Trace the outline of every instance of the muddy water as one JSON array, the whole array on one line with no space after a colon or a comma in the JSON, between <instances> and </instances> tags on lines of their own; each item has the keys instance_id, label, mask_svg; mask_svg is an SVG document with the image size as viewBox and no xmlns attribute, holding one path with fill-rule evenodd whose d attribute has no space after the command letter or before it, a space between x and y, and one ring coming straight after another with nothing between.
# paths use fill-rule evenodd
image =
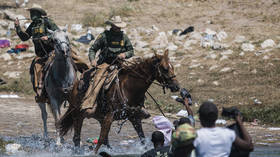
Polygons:
<instances>
[{"instance_id":1,"label":"muddy water","mask_svg":"<svg viewBox=\"0 0 280 157\"><path fill-rule=\"evenodd\" d=\"M42 134L42 125L41 114L38 106L34 103L33 99L27 98L21 98L19 99L0 99L0 137L7 141L12 141L16 143L21 144L23 148L17 153L10 156L19 157L26 156L39 157L52 156L57 157L76 156L78 155L73 155L72 137L73 133L71 133L66 137L66 143L61 147L57 147L54 140L55 136L54 122L51 114L48 115L48 131L51 138L48 140L41 138ZM129 122L124 125L120 134L115 133L119 130L117 123L114 123L111 130L109 137L113 150L108 150L105 148L101 148L101 152L102 150L108 151L115 156L136 156L153 147L148 138L145 146L140 144L136 133ZM256 145L255 150L251 155L251 157L273 157L280 156L280 130L269 130L267 126L253 126L249 124L245 124ZM85 141L89 137L98 137L100 129L98 122L92 119L88 120L85 120L84 126L82 132L82 145L84 145L78 152L82 153L79 156L94 156ZM150 118L143 122L143 126L146 136L150 137L151 133L155 130ZM262 145L268 145L266 146L260 146Z\"/></svg>"}]
</instances>

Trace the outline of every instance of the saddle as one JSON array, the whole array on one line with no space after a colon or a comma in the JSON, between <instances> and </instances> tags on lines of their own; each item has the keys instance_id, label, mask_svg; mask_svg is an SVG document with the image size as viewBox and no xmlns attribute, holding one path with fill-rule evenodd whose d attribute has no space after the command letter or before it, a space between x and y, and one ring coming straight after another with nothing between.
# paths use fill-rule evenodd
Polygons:
<instances>
[{"instance_id":1,"label":"saddle","mask_svg":"<svg viewBox=\"0 0 280 157\"><path fill-rule=\"evenodd\" d=\"M93 108L96 107L96 103L98 96L102 90L104 91L108 90L111 86L113 81L115 80L117 76L119 71L116 66L111 66L105 63L100 65L96 68L95 67L90 69L83 73L81 77L81 81L79 83L78 89L80 93L84 93L84 97L83 97L81 102L82 104L81 109Z\"/></svg>"}]
</instances>

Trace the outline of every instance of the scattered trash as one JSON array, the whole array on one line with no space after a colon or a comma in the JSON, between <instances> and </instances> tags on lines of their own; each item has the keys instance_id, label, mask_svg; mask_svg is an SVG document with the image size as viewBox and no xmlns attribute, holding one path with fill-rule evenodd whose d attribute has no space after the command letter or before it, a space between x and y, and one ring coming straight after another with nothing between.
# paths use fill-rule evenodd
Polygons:
<instances>
[{"instance_id":1,"label":"scattered trash","mask_svg":"<svg viewBox=\"0 0 280 157\"><path fill-rule=\"evenodd\" d=\"M19 152L19 150L21 147L21 145L19 144L13 143L15 144L7 144L5 148L7 153L9 154L13 154Z\"/></svg>"},{"instance_id":2,"label":"scattered trash","mask_svg":"<svg viewBox=\"0 0 280 157\"><path fill-rule=\"evenodd\" d=\"M222 69L221 68L220 72L228 72L232 70L230 67L226 67Z\"/></svg>"},{"instance_id":3,"label":"scattered trash","mask_svg":"<svg viewBox=\"0 0 280 157\"><path fill-rule=\"evenodd\" d=\"M261 45L262 48L264 49L269 47L273 47L277 45L275 43L272 39L268 39L264 41Z\"/></svg>"},{"instance_id":4,"label":"scattered trash","mask_svg":"<svg viewBox=\"0 0 280 157\"><path fill-rule=\"evenodd\" d=\"M213 84L217 86L219 85L219 82L217 81L213 81Z\"/></svg>"},{"instance_id":5,"label":"scattered trash","mask_svg":"<svg viewBox=\"0 0 280 157\"><path fill-rule=\"evenodd\" d=\"M220 42L221 41L225 39L228 37L227 33L224 31L222 31L217 34L217 38Z\"/></svg>"},{"instance_id":6,"label":"scattered trash","mask_svg":"<svg viewBox=\"0 0 280 157\"><path fill-rule=\"evenodd\" d=\"M0 78L0 85L2 85L6 84L6 82Z\"/></svg>"},{"instance_id":7,"label":"scattered trash","mask_svg":"<svg viewBox=\"0 0 280 157\"><path fill-rule=\"evenodd\" d=\"M226 120L222 119L217 119L215 123L218 125L226 125Z\"/></svg>"},{"instance_id":8,"label":"scattered trash","mask_svg":"<svg viewBox=\"0 0 280 157\"><path fill-rule=\"evenodd\" d=\"M177 95L175 95L171 96L171 98L175 100L179 97Z\"/></svg>"},{"instance_id":9,"label":"scattered trash","mask_svg":"<svg viewBox=\"0 0 280 157\"><path fill-rule=\"evenodd\" d=\"M0 98L21 98L17 95L0 95Z\"/></svg>"},{"instance_id":10,"label":"scattered trash","mask_svg":"<svg viewBox=\"0 0 280 157\"><path fill-rule=\"evenodd\" d=\"M172 31L173 36L174 35L178 35L180 33L181 35L182 30L180 29L175 29L173 30Z\"/></svg>"},{"instance_id":11,"label":"scattered trash","mask_svg":"<svg viewBox=\"0 0 280 157\"><path fill-rule=\"evenodd\" d=\"M89 30L85 36L82 36L78 39L76 41L81 43L88 44L93 40L94 40L94 36L92 35L90 31Z\"/></svg>"},{"instance_id":12,"label":"scattered trash","mask_svg":"<svg viewBox=\"0 0 280 157\"><path fill-rule=\"evenodd\" d=\"M95 138L89 138L85 141L88 143L93 144L97 144L99 139L99 137Z\"/></svg>"},{"instance_id":13,"label":"scattered trash","mask_svg":"<svg viewBox=\"0 0 280 157\"><path fill-rule=\"evenodd\" d=\"M209 102L214 102L214 99L208 99Z\"/></svg>"},{"instance_id":14,"label":"scattered trash","mask_svg":"<svg viewBox=\"0 0 280 157\"><path fill-rule=\"evenodd\" d=\"M3 75L8 77L9 78L19 78L21 73L23 72L21 71L16 71L10 72L12 71L8 71L3 74Z\"/></svg>"},{"instance_id":15,"label":"scattered trash","mask_svg":"<svg viewBox=\"0 0 280 157\"><path fill-rule=\"evenodd\" d=\"M180 110L176 115L176 116L181 117L188 117L188 111L186 110Z\"/></svg>"},{"instance_id":16,"label":"scattered trash","mask_svg":"<svg viewBox=\"0 0 280 157\"><path fill-rule=\"evenodd\" d=\"M179 34L179 36L186 35L186 34L194 31L194 27L193 26L189 26L189 27L184 30L184 31Z\"/></svg>"},{"instance_id":17,"label":"scattered trash","mask_svg":"<svg viewBox=\"0 0 280 157\"><path fill-rule=\"evenodd\" d=\"M254 100L254 103L257 105L259 105L263 103L260 101L256 98Z\"/></svg>"},{"instance_id":18,"label":"scattered trash","mask_svg":"<svg viewBox=\"0 0 280 157\"><path fill-rule=\"evenodd\" d=\"M26 51L29 47L29 45L25 44L19 44L14 47L16 48L12 48L6 52L9 53L13 53L20 54L18 53L22 52Z\"/></svg>"},{"instance_id":19,"label":"scattered trash","mask_svg":"<svg viewBox=\"0 0 280 157\"><path fill-rule=\"evenodd\" d=\"M71 30L77 32L81 32L82 30L82 24L72 24L71 26Z\"/></svg>"},{"instance_id":20,"label":"scattered trash","mask_svg":"<svg viewBox=\"0 0 280 157\"><path fill-rule=\"evenodd\" d=\"M3 48L10 47L10 41L8 40L0 40L0 48Z\"/></svg>"},{"instance_id":21,"label":"scattered trash","mask_svg":"<svg viewBox=\"0 0 280 157\"><path fill-rule=\"evenodd\" d=\"M269 128L268 129L268 130L273 131L280 131L280 128L275 127L271 127Z\"/></svg>"}]
</instances>

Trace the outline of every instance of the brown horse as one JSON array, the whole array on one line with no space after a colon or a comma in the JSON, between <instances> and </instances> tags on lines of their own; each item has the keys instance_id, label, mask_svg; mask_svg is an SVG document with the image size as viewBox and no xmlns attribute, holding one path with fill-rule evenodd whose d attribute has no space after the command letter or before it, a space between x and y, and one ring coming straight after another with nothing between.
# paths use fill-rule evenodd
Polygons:
<instances>
[{"instance_id":1,"label":"brown horse","mask_svg":"<svg viewBox=\"0 0 280 157\"><path fill-rule=\"evenodd\" d=\"M163 86L170 89L172 93L179 90L179 86L174 73L174 69L169 60L168 55L168 51L165 51L164 55L156 55L152 58L144 59L140 62L124 68L119 72L118 77L119 83L114 82L105 94L102 96L107 99L100 100L101 94L97 100L97 107L94 109L87 109L81 110L81 99L84 95L78 89L78 84L76 86L72 96L72 101L70 101L70 106L64 116L60 119L59 123L61 130L61 135L65 135L70 128L74 127L74 134L73 141L76 147L80 145L80 136L82 125L84 118L94 118L99 121L101 128L98 144L95 149L96 153L102 144L109 146L108 137L111 125L114 120L128 120L132 123L141 141L145 138L141 122L145 117L141 109L144 103L145 94L152 83L156 80ZM116 91L121 91L122 94L116 94Z\"/></svg>"}]
</instances>

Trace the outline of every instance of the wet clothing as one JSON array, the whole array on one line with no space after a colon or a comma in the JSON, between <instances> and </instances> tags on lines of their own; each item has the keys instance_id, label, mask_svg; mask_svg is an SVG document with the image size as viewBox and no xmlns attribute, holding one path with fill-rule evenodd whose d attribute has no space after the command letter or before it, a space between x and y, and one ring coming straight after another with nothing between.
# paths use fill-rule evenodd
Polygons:
<instances>
[{"instance_id":1,"label":"wet clothing","mask_svg":"<svg viewBox=\"0 0 280 157\"><path fill-rule=\"evenodd\" d=\"M140 156L143 157L167 157L169 156L169 152L170 146L165 146L160 148L154 149L152 149L146 152L142 155Z\"/></svg>"},{"instance_id":2,"label":"wet clothing","mask_svg":"<svg viewBox=\"0 0 280 157\"><path fill-rule=\"evenodd\" d=\"M52 51L54 50L54 49L51 43L50 38L46 41L41 40L39 39L43 36L47 36L50 37L50 35L52 34L48 33L47 29L54 31L60 28L50 19L45 17L43 18L35 18L37 19L33 21L26 30L25 32L22 31L20 27L21 26L16 27L16 31L18 35L22 41L25 41L31 38L32 36L32 40L34 44L35 50L36 55L39 57L43 57L47 55Z\"/></svg>"},{"instance_id":3,"label":"wet clothing","mask_svg":"<svg viewBox=\"0 0 280 157\"><path fill-rule=\"evenodd\" d=\"M99 50L101 51L97 63L99 65L105 62L105 63L110 64L116 59L119 54L124 53L125 53L127 59L133 56L134 54L133 46L132 45L126 34L125 35L122 31L118 32L115 32L111 30L106 30L98 36L96 40L89 50L89 60L91 61L95 59L97 51Z\"/></svg>"}]
</instances>

